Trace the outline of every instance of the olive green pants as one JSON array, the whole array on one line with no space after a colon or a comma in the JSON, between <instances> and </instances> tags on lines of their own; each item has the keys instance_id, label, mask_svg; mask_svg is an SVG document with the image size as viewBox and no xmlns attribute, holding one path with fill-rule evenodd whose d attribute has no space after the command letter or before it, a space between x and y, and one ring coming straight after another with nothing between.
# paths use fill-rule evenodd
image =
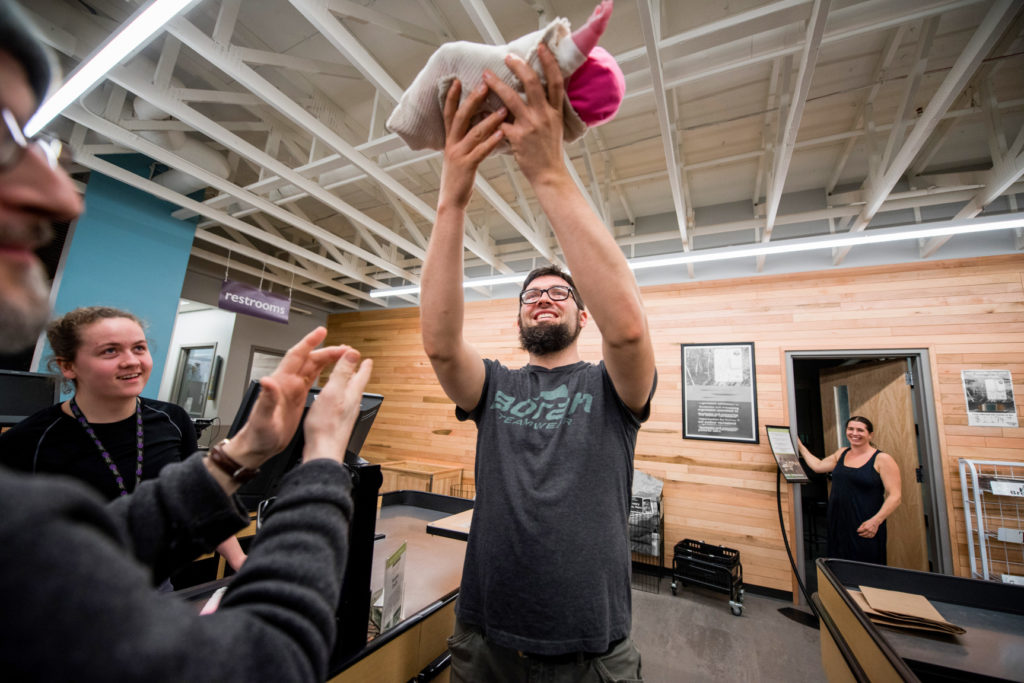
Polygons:
<instances>
[{"instance_id":1,"label":"olive green pants","mask_svg":"<svg viewBox=\"0 0 1024 683\"><path fill-rule=\"evenodd\" d=\"M579 653L555 656L540 656L523 653L496 645L488 641L479 630L456 620L454 634L447 640L452 654L450 679L452 683L627 683L642 681L640 654L629 637L619 641L603 654Z\"/></svg>"}]
</instances>

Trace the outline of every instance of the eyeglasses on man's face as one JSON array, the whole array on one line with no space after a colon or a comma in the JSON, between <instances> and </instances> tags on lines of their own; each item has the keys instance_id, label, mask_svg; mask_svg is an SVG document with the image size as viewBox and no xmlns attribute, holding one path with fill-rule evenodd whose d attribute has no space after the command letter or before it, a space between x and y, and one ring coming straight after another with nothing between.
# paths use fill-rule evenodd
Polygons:
<instances>
[{"instance_id":1,"label":"eyeglasses on man's face","mask_svg":"<svg viewBox=\"0 0 1024 683\"><path fill-rule=\"evenodd\" d=\"M18 164L23 158L25 153L31 148L36 148L47 162L51 170L55 170L59 167L65 166L70 162L70 158L60 140L44 134L29 138L25 136L20 125L14 115L7 107L0 108L0 116L3 120L4 126L0 128L0 172L9 170Z\"/></svg>"},{"instance_id":2,"label":"eyeglasses on man's face","mask_svg":"<svg viewBox=\"0 0 1024 683\"><path fill-rule=\"evenodd\" d=\"M522 291L520 295L520 300L522 304L530 305L539 302L543 295L546 293L551 301L564 301L572 296L572 288L568 286L557 285L544 289L539 289L533 288Z\"/></svg>"}]
</instances>

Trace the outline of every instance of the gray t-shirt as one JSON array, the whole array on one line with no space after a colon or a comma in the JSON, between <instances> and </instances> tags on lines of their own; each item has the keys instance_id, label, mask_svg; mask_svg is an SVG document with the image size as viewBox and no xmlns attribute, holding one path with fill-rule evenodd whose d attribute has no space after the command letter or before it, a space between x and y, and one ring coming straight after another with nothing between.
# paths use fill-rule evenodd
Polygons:
<instances>
[{"instance_id":1,"label":"gray t-shirt","mask_svg":"<svg viewBox=\"0 0 1024 683\"><path fill-rule=\"evenodd\" d=\"M478 431L475 472L477 493L457 609L459 619L482 629L490 640L502 646L538 654L605 651L611 642L628 636L631 628L630 557L627 528L636 437L641 423L649 417L650 399L638 418L619 400L604 365L582 362L550 370L530 365L513 371L494 360L485 360L486 376L481 403L470 413L456 409L458 419L475 421Z\"/></svg>"}]
</instances>

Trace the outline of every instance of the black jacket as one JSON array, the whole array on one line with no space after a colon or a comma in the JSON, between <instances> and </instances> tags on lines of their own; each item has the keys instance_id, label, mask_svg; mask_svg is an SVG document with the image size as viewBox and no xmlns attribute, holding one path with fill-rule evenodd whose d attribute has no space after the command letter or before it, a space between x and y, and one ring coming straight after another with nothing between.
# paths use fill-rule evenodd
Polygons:
<instances>
[{"instance_id":1,"label":"black jacket","mask_svg":"<svg viewBox=\"0 0 1024 683\"><path fill-rule=\"evenodd\" d=\"M155 591L152 585L247 524L247 515L237 500L229 499L206 470L198 453L182 463L167 466L158 479L143 482L135 493L107 504L79 483L60 477L21 475L0 467L0 678L12 681L257 681L324 680L335 631L334 616L347 554L347 531L352 512L349 475L339 463L320 460L298 467L283 480L271 515L253 541L247 560L213 615L199 616L197 606Z\"/></svg>"}]
</instances>

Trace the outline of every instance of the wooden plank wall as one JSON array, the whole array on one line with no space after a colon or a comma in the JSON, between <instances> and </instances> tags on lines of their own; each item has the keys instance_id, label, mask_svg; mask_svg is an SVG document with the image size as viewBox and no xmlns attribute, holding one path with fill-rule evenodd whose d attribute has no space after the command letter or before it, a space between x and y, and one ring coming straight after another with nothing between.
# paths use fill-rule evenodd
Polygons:
<instances>
[{"instance_id":1,"label":"wooden plank wall","mask_svg":"<svg viewBox=\"0 0 1024 683\"><path fill-rule=\"evenodd\" d=\"M688 537L741 550L745 583L788 591L795 589L778 522L775 487L775 464L763 434L763 424L789 424L785 360L786 351L900 348L929 348L945 480L945 493L958 575L969 575L957 458L1024 461L1024 429L968 428L960 371L964 369L1002 369L1012 371L1019 416L1024 414L1024 255L1012 255L892 266L867 267L732 280L683 283L643 289L656 348L659 382L651 418L640 431L635 466L665 481L665 540L668 559L675 542ZM384 394L385 401L362 454L372 461L413 459L462 465L465 481L472 483L475 427L455 421L453 407L439 387L420 345L418 308L335 314L329 318L329 343L349 343L376 360L370 390ZM757 399L762 438L758 445L690 440L681 437L680 343L755 342ZM515 366L526 362L514 329L516 303L510 299L467 304L466 337L485 355ZM592 323L581 335L581 350L585 360L599 360L599 333ZM783 504L789 528L794 513L784 485Z\"/></svg>"}]
</instances>

